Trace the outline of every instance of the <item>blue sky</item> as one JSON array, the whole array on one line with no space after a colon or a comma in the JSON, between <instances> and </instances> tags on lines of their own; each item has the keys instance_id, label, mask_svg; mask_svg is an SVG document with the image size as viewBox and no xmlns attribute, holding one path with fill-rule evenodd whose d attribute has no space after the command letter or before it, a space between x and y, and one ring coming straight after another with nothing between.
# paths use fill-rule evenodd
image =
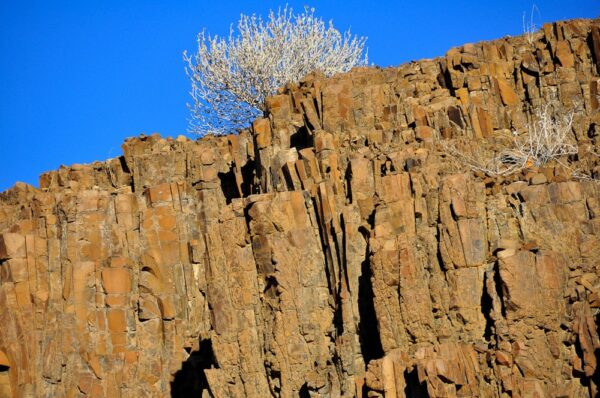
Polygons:
<instances>
[{"instance_id":1,"label":"blue sky","mask_svg":"<svg viewBox=\"0 0 600 398\"><path fill-rule=\"evenodd\" d=\"M188 83L181 54L183 50L194 51L196 33L205 27L209 33L226 35L231 24L238 21L240 13L264 15L287 2L267 1L41 1L1 0L0 6L0 192L19 181L38 186L38 176L44 171L56 169L62 164L85 163L120 156L123 139L143 133L158 132L164 136L186 134L187 120ZM305 4L316 8L316 14L326 20L333 19L334 25L341 31L351 28L353 33L368 37L369 61L380 66L396 65L413 60L442 56L451 46L521 34L523 12L531 13L533 1L430 1L419 4L415 1L346 1L287 1L296 10L301 10ZM538 26L545 22L574 18L591 18L600 16L599 0L581 1L534 1L540 12L535 12L534 21Z\"/></svg>"}]
</instances>

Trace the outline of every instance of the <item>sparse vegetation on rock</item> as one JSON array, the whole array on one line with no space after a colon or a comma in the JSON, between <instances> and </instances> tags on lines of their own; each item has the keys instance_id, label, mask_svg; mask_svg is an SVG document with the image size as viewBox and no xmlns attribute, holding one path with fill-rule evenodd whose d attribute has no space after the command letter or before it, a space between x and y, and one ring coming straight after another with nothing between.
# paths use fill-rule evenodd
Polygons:
<instances>
[{"instance_id":1,"label":"sparse vegetation on rock","mask_svg":"<svg viewBox=\"0 0 600 398\"><path fill-rule=\"evenodd\" d=\"M553 116L551 104L547 104L534 112L533 120L527 126L527 131L521 135L514 131L512 139L508 145L495 151L491 157L485 158L480 154L470 155L460 150L454 145L445 141L441 141L444 150L454 156L474 170L483 172L491 176L505 176L520 172L530 167L537 167L544 166L552 161L561 163L565 156L578 154L578 148L574 141L574 137L572 133L573 111L559 116Z\"/></svg>"},{"instance_id":2,"label":"sparse vegetation on rock","mask_svg":"<svg viewBox=\"0 0 600 398\"><path fill-rule=\"evenodd\" d=\"M285 7L276 13L271 11L266 22L259 16L242 14L235 31L231 26L229 38L208 35L203 31L198 34L198 51L190 56L184 51L184 58L188 65L186 70L191 82L190 131L202 136L208 134L219 135L231 133L248 126L253 119L263 114L265 97L274 94L278 88L289 82L297 81L309 73L318 70L328 76L350 70L354 66L367 63L363 54L366 38L354 36L348 31L342 34L333 25L331 21L327 24L321 19L315 16L313 8L305 8L301 14L294 14L292 8Z\"/></svg>"},{"instance_id":3,"label":"sparse vegetation on rock","mask_svg":"<svg viewBox=\"0 0 600 398\"><path fill-rule=\"evenodd\" d=\"M15 397L360 397L598 397L600 338L600 183L577 178L552 161L577 145L580 152L563 163L595 177L600 170L600 82L600 19L560 22L544 27L531 46L523 36L467 45L447 51L446 56L387 68L361 68L330 78L315 74L267 99L265 116L238 134L197 139L144 136L125 141L122 157L89 165L66 166L41 176L39 189L21 183L0 195L0 389ZM498 178L452 166L454 157L436 149L438 139L460 143L490 160L493 149L513 148L532 162L552 159L545 165ZM533 112L549 103L547 124ZM516 130L523 141L512 145Z\"/></svg>"}]
</instances>

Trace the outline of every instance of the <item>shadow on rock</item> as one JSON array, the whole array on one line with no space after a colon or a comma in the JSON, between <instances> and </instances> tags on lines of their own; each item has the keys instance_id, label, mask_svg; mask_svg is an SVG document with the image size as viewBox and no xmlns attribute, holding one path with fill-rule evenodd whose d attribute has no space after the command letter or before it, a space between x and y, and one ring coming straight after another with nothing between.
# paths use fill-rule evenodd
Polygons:
<instances>
[{"instance_id":1,"label":"shadow on rock","mask_svg":"<svg viewBox=\"0 0 600 398\"><path fill-rule=\"evenodd\" d=\"M215 363L211 339L201 340L199 350L191 352L187 360L183 362L180 370L176 373L171 385L171 398L201 397L204 390L208 390L209 388L204 369L216 368Z\"/></svg>"}]
</instances>

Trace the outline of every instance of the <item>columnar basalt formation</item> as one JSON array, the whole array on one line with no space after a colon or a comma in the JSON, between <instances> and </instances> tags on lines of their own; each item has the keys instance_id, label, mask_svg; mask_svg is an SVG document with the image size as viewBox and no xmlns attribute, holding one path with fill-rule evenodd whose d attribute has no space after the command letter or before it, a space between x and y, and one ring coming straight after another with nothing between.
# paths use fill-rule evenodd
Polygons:
<instances>
[{"instance_id":1,"label":"columnar basalt formation","mask_svg":"<svg viewBox=\"0 0 600 398\"><path fill-rule=\"evenodd\" d=\"M451 49L444 57L385 69L363 68L328 79L314 75L268 99L268 114L239 135L192 140L143 136L125 141L122 157L92 164L64 167L41 176L39 189L20 183L0 195L0 395L18 397L140 397L144 396L261 397L590 397L598 395L600 279L600 181L599 135L600 131L600 20L576 20L546 25L531 37L508 38ZM462 141L467 149L498 146L515 132L522 135L533 121L534 110L550 102L556 114L574 111L573 138L581 149L576 157L499 179L468 170L445 152L439 142ZM574 178L565 161L591 179Z\"/></svg>"}]
</instances>

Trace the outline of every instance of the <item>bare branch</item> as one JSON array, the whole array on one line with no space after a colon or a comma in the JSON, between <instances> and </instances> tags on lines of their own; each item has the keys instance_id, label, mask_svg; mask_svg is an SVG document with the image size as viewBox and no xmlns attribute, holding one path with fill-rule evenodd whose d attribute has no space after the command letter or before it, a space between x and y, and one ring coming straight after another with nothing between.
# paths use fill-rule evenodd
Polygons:
<instances>
[{"instance_id":1,"label":"bare branch","mask_svg":"<svg viewBox=\"0 0 600 398\"><path fill-rule=\"evenodd\" d=\"M250 121L264 112L264 99L288 82L297 81L311 72L318 70L327 76L348 71L354 66L367 63L367 58L362 55L367 38L352 36L349 31L342 34L330 22L326 25L323 20L314 16L314 8L305 8L302 14L294 14L288 6L275 12L271 11L266 21L255 15L241 15L236 31L231 27L228 39L208 35L203 31L198 34L198 52L190 56L184 52L184 59L187 63L186 71L192 86L190 93L193 101L188 107L191 113L190 131L200 135L213 134L218 135L230 133L247 126Z\"/></svg>"},{"instance_id":2,"label":"bare branch","mask_svg":"<svg viewBox=\"0 0 600 398\"><path fill-rule=\"evenodd\" d=\"M542 166L553 160L560 163L564 156L578 154L578 148L575 144L568 142L572 140L571 134L573 119L573 112L561 117L552 117L549 104L535 112L535 120L528 125L528 132L522 136L514 135L511 145L504 148L489 159L485 160L469 155L458 149L452 144L442 141L442 147L444 151L455 157L474 170L481 171L491 176L506 176L533 166Z\"/></svg>"}]
</instances>

